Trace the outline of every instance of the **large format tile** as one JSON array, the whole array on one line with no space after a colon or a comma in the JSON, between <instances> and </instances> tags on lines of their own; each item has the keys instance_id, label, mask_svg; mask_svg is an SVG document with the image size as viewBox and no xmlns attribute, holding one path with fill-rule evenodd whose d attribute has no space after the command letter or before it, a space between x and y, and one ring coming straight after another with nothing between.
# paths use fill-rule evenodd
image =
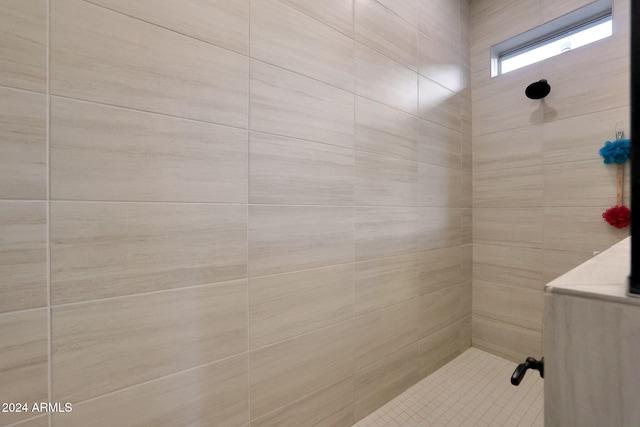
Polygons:
<instances>
[{"instance_id":1,"label":"large format tile","mask_svg":"<svg viewBox=\"0 0 640 427\"><path fill-rule=\"evenodd\" d=\"M33 403L48 401L48 309L39 309L12 313L0 314L0 370L2 377L0 384L0 401L8 403L28 403L30 410ZM6 425L34 416L30 411L21 413L0 412L0 424Z\"/></svg>"},{"instance_id":2,"label":"large format tile","mask_svg":"<svg viewBox=\"0 0 640 427\"><path fill-rule=\"evenodd\" d=\"M418 310L418 333L420 338L430 335L436 331L454 323L471 314L471 287L467 285L455 285L423 295L417 300Z\"/></svg>"},{"instance_id":3,"label":"large format tile","mask_svg":"<svg viewBox=\"0 0 640 427\"><path fill-rule=\"evenodd\" d=\"M420 242L418 232L420 228L420 209L416 208L381 207L357 207L355 213L355 256L358 261L381 257L399 255L418 251Z\"/></svg>"},{"instance_id":4,"label":"large format tile","mask_svg":"<svg viewBox=\"0 0 640 427\"><path fill-rule=\"evenodd\" d=\"M474 243L479 243L493 245L514 246L534 248L542 248L543 242L543 229L546 233L548 222L543 216L543 208L503 208L475 208L473 214L473 225Z\"/></svg>"},{"instance_id":5,"label":"large format tile","mask_svg":"<svg viewBox=\"0 0 640 427\"><path fill-rule=\"evenodd\" d=\"M460 96L454 92L427 78L419 75L419 116L424 119L446 127L455 131L461 132Z\"/></svg>"},{"instance_id":6,"label":"large format tile","mask_svg":"<svg viewBox=\"0 0 640 427\"><path fill-rule=\"evenodd\" d=\"M607 223L600 215L611 206L602 206L600 207L550 207L544 208L544 248L549 249L567 251L584 252L603 251L629 235L629 228L617 229Z\"/></svg>"},{"instance_id":7,"label":"large format tile","mask_svg":"<svg viewBox=\"0 0 640 427\"><path fill-rule=\"evenodd\" d=\"M446 167L457 168L461 168L462 151L461 146L462 137L460 132L430 121L420 119L419 161L425 163Z\"/></svg>"},{"instance_id":8,"label":"large format tile","mask_svg":"<svg viewBox=\"0 0 640 427\"><path fill-rule=\"evenodd\" d=\"M227 357L247 350L247 280L240 280L211 285L56 307L52 308L52 339L53 401L78 402Z\"/></svg>"},{"instance_id":9,"label":"large format tile","mask_svg":"<svg viewBox=\"0 0 640 427\"><path fill-rule=\"evenodd\" d=\"M347 36L278 0L262 0L251 3L251 57L313 78L352 92L354 85L353 60L353 40Z\"/></svg>"},{"instance_id":10,"label":"large format tile","mask_svg":"<svg viewBox=\"0 0 640 427\"><path fill-rule=\"evenodd\" d=\"M152 201L220 202L244 203L247 199L247 131L233 128L90 103L76 101L54 97L51 102L51 190L53 199L90 200Z\"/></svg>"},{"instance_id":11,"label":"large format tile","mask_svg":"<svg viewBox=\"0 0 640 427\"><path fill-rule=\"evenodd\" d=\"M133 2L125 0L87 0L90 2L157 25L243 54L248 54L249 32L249 0L216 0L204 2L193 0L188 0L177 3L170 0L155 0L140 2Z\"/></svg>"},{"instance_id":12,"label":"large format tile","mask_svg":"<svg viewBox=\"0 0 640 427\"><path fill-rule=\"evenodd\" d=\"M462 209L458 208L438 207L426 207L419 210L420 223L419 244L420 250L428 250L447 247L456 246L461 244L461 215Z\"/></svg>"},{"instance_id":13,"label":"large format tile","mask_svg":"<svg viewBox=\"0 0 640 427\"><path fill-rule=\"evenodd\" d=\"M543 128L539 126L527 126L522 128L473 137L473 172L537 166L541 165L543 161ZM544 147L544 156L547 157L547 147Z\"/></svg>"},{"instance_id":14,"label":"large format tile","mask_svg":"<svg viewBox=\"0 0 640 427\"><path fill-rule=\"evenodd\" d=\"M540 358L542 355L542 333L503 322L490 319L480 315L473 314L473 347L485 350L503 357L514 362L520 363L528 357Z\"/></svg>"},{"instance_id":15,"label":"large format tile","mask_svg":"<svg viewBox=\"0 0 640 427\"><path fill-rule=\"evenodd\" d=\"M321 2L314 2L306 0L280 0L281 2L289 5L327 25L349 36L353 36L353 0L325 0Z\"/></svg>"},{"instance_id":16,"label":"large format tile","mask_svg":"<svg viewBox=\"0 0 640 427\"><path fill-rule=\"evenodd\" d=\"M464 351L462 343L462 334L463 322L460 321L445 327L419 340L418 345L418 379L424 378L443 366Z\"/></svg>"},{"instance_id":17,"label":"large format tile","mask_svg":"<svg viewBox=\"0 0 640 427\"><path fill-rule=\"evenodd\" d=\"M544 200L545 206L553 207L568 206L576 207L583 206L603 206L609 204L616 205L616 188L617 164L603 164L602 160L592 160L567 163L550 164L543 167L544 190ZM628 203L628 199L622 203Z\"/></svg>"},{"instance_id":18,"label":"large format tile","mask_svg":"<svg viewBox=\"0 0 640 427\"><path fill-rule=\"evenodd\" d=\"M355 43L355 90L357 95L363 96L412 114L417 115L418 109L418 85L416 73L379 53L359 43Z\"/></svg>"},{"instance_id":19,"label":"large format tile","mask_svg":"<svg viewBox=\"0 0 640 427\"><path fill-rule=\"evenodd\" d=\"M358 262L355 265L355 313L358 315L386 307L413 298L418 295L418 286L419 274L422 268L421 258L419 252Z\"/></svg>"},{"instance_id":20,"label":"large format tile","mask_svg":"<svg viewBox=\"0 0 640 427\"><path fill-rule=\"evenodd\" d=\"M42 92L46 91L47 43L47 3L40 0L4 0L1 5L0 22L1 33L0 42L0 85L8 86Z\"/></svg>"},{"instance_id":21,"label":"large format tile","mask_svg":"<svg viewBox=\"0 0 640 427\"><path fill-rule=\"evenodd\" d=\"M354 321L354 343L355 367L359 369L389 355L406 346L416 342L418 329L418 313L416 299L406 301L357 317Z\"/></svg>"},{"instance_id":22,"label":"large format tile","mask_svg":"<svg viewBox=\"0 0 640 427\"><path fill-rule=\"evenodd\" d=\"M353 377L349 376L317 391L308 394L295 401L251 422L252 427L297 427L305 425L311 425L319 427L350 426L354 423L353 412Z\"/></svg>"},{"instance_id":23,"label":"large format tile","mask_svg":"<svg viewBox=\"0 0 640 427\"><path fill-rule=\"evenodd\" d=\"M379 2L374 0L359 0L355 2L354 29L354 36L356 40L415 71L417 70L417 38L418 32L416 28L408 23L397 15L393 13Z\"/></svg>"},{"instance_id":24,"label":"large format tile","mask_svg":"<svg viewBox=\"0 0 640 427\"><path fill-rule=\"evenodd\" d=\"M461 207L462 174L460 170L428 164L421 164L419 166L419 182L420 186L419 201L419 206L436 207Z\"/></svg>"},{"instance_id":25,"label":"large format tile","mask_svg":"<svg viewBox=\"0 0 640 427\"><path fill-rule=\"evenodd\" d=\"M460 11L459 0L427 0L425 1L418 1L418 27L420 31L435 39L445 43L452 43L456 48L459 41Z\"/></svg>"},{"instance_id":26,"label":"large format tile","mask_svg":"<svg viewBox=\"0 0 640 427\"><path fill-rule=\"evenodd\" d=\"M473 206L479 208L498 208L541 207L548 199L546 187L543 183L547 178L543 174L543 168L539 166L534 167L481 171L473 172Z\"/></svg>"},{"instance_id":27,"label":"large format tile","mask_svg":"<svg viewBox=\"0 0 640 427\"><path fill-rule=\"evenodd\" d=\"M0 313L30 308L46 306L48 297L47 282L47 209L46 202L24 202L0 201L0 293L2 297L0 301Z\"/></svg>"},{"instance_id":28,"label":"large format tile","mask_svg":"<svg viewBox=\"0 0 640 427\"><path fill-rule=\"evenodd\" d=\"M193 204L188 205L170 204L83 203L54 202L51 208L51 264L51 297L54 304L65 303L189 286L207 284L246 277L246 250L247 228L246 206L236 206Z\"/></svg>"},{"instance_id":29,"label":"large format tile","mask_svg":"<svg viewBox=\"0 0 640 427\"><path fill-rule=\"evenodd\" d=\"M356 371L354 381L355 405L354 409L355 419L359 420L383 405L413 385L417 382L417 344L414 343L395 352L386 357L364 367Z\"/></svg>"},{"instance_id":30,"label":"large format tile","mask_svg":"<svg viewBox=\"0 0 640 427\"><path fill-rule=\"evenodd\" d=\"M418 37L418 72L423 76L455 92L460 92L464 87L463 63L461 53L453 40L448 40L444 41L440 38L435 39L426 35L421 32Z\"/></svg>"},{"instance_id":31,"label":"large format tile","mask_svg":"<svg viewBox=\"0 0 640 427\"><path fill-rule=\"evenodd\" d=\"M352 322L347 322L250 352L250 367L251 418L255 419L293 402L301 397L334 383L350 375L353 370L353 329Z\"/></svg>"},{"instance_id":32,"label":"large format tile","mask_svg":"<svg viewBox=\"0 0 640 427\"><path fill-rule=\"evenodd\" d=\"M418 292L422 295L458 284L463 281L462 250L460 246L452 246L454 247L443 248L420 252L420 268Z\"/></svg>"},{"instance_id":33,"label":"large format tile","mask_svg":"<svg viewBox=\"0 0 640 427\"><path fill-rule=\"evenodd\" d=\"M402 159L357 151L355 155L355 204L361 206L418 206L419 200L418 163Z\"/></svg>"},{"instance_id":34,"label":"large format tile","mask_svg":"<svg viewBox=\"0 0 640 427\"><path fill-rule=\"evenodd\" d=\"M249 203L256 204L264 203L271 204L311 204L354 205L354 155L353 150L335 146L261 133L252 132L250 136L249 173Z\"/></svg>"},{"instance_id":35,"label":"large format tile","mask_svg":"<svg viewBox=\"0 0 640 427\"><path fill-rule=\"evenodd\" d=\"M319 207L263 206L249 206L249 273L251 277L308 269L352 262L354 249L354 223L353 208L339 207Z\"/></svg>"},{"instance_id":36,"label":"large format tile","mask_svg":"<svg viewBox=\"0 0 640 427\"><path fill-rule=\"evenodd\" d=\"M354 98L352 93L307 77L262 62L251 60L250 105L251 113L250 128L254 130L331 144L349 148L353 148L354 122Z\"/></svg>"},{"instance_id":37,"label":"large format tile","mask_svg":"<svg viewBox=\"0 0 640 427\"><path fill-rule=\"evenodd\" d=\"M69 97L246 128L248 113L247 97L248 59L244 56L92 4L77 0L54 0L51 7L51 93Z\"/></svg>"},{"instance_id":38,"label":"large format tile","mask_svg":"<svg viewBox=\"0 0 640 427\"><path fill-rule=\"evenodd\" d=\"M47 167L46 123L46 97L42 95L0 87L0 139L2 143L0 147L0 198L15 199L46 199Z\"/></svg>"},{"instance_id":39,"label":"large format tile","mask_svg":"<svg viewBox=\"0 0 640 427\"><path fill-rule=\"evenodd\" d=\"M38 416L34 418L14 424L11 424L11 427L49 427L49 415L45 414L45 415Z\"/></svg>"},{"instance_id":40,"label":"large format tile","mask_svg":"<svg viewBox=\"0 0 640 427\"><path fill-rule=\"evenodd\" d=\"M419 141L422 135L419 118L378 102L357 96L355 103L355 149L376 152L382 154L401 157L410 160L416 160L419 152Z\"/></svg>"},{"instance_id":41,"label":"large format tile","mask_svg":"<svg viewBox=\"0 0 640 427\"><path fill-rule=\"evenodd\" d=\"M545 284L555 279L592 258L599 251L591 252L559 251L548 249L544 249L543 281Z\"/></svg>"},{"instance_id":42,"label":"large format tile","mask_svg":"<svg viewBox=\"0 0 640 427\"><path fill-rule=\"evenodd\" d=\"M543 289L534 290L518 286L504 285L477 279L473 283L473 312L478 315L536 331L542 331L543 299Z\"/></svg>"},{"instance_id":43,"label":"large format tile","mask_svg":"<svg viewBox=\"0 0 640 427\"><path fill-rule=\"evenodd\" d=\"M271 344L331 325L352 319L354 310L354 276L352 263L332 267L254 278L249 280L249 296L250 348L256 348Z\"/></svg>"},{"instance_id":44,"label":"large format tile","mask_svg":"<svg viewBox=\"0 0 640 427\"><path fill-rule=\"evenodd\" d=\"M148 425L171 427L178 425L195 425L240 426L249 421L248 361L247 354L233 357L135 386L75 405L72 412L53 414L53 427L82 427L86 426L105 427L115 426L128 427Z\"/></svg>"},{"instance_id":45,"label":"large format tile","mask_svg":"<svg viewBox=\"0 0 640 427\"><path fill-rule=\"evenodd\" d=\"M417 27L418 21L417 6L418 0L379 0L379 4L380 3L396 14L415 27Z\"/></svg>"},{"instance_id":46,"label":"large format tile","mask_svg":"<svg viewBox=\"0 0 640 427\"><path fill-rule=\"evenodd\" d=\"M547 268L543 250L520 247L488 245L477 243L473 247L473 274L475 279L516 286L534 290L542 290L545 282L543 278L543 268Z\"/></svg>"}]
</instances>

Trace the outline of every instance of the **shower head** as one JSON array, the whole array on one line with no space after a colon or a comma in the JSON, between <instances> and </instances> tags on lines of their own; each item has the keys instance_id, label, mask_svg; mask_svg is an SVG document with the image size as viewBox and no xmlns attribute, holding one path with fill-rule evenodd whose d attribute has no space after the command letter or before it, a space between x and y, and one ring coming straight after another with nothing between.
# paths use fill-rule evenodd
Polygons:
<instances>
[{"instance_id":1,"label":"shower head","mask_svg":"<svg viewBox=\"0 0 640 427\"><path fill-rule=\"evenodd\" d=\"M548 84L547 80L543 79L533 83L528 86L525 91L526 96L531 99L541 99L545 97L550 93L551 89L550 85Z\"/></svg>"}]
</instances>

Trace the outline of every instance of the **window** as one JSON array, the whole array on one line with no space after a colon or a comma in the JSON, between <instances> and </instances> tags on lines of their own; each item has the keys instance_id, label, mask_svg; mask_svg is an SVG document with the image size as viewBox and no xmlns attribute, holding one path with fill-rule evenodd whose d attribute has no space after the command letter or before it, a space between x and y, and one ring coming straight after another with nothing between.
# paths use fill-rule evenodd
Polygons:
<instances>
[{"instance_id":1,"label":"window","mask_svg":"<svg viewBox=\"0 0 640 427\"><path fill-rule=\"evenodd\" d=\"M601 39L611 36L613 31L612 18L611 0L600 0L527 32L491 47L492 77L506 73L580 47Z\"/></svg>"}]
</instances>

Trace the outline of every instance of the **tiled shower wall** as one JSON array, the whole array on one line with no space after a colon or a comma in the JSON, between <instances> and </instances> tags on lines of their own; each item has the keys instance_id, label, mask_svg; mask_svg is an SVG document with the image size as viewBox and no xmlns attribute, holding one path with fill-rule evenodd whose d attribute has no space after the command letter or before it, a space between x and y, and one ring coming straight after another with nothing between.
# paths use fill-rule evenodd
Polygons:
<instances>
[{"instance_id":1,"label":"tiled shower wall","mask_svg":"<svg viewBox=\"0 0 640 427\"><path fill-rule=\"evenodd\" d=\"M471 103L469 84L469 6L467 0L220 0L210 1L48 0L4 0L0 8L0 402L71 402L74 410L68 414L0 413L0 425L42 426L313 425L349 426L467 348L471 339Z\"/></svg>"},{"instance_id":2,"label":"tiled shower wall","mask_svg":"<svg viewBox=\"0 0 640 427\"><path fill-rule=\"evenodd\" d=\"M602 220L601 213L616 203L616 165L604 165L598 151L605 141L615 139L616 123L622 122L629 138L629 0L613 0L614 33L612 37L495 78L490 77L489 49L493 45L589 3L592 0L527 0L515 2L506 0L473 0L471 4L473 127L473 345L520 362L527 356L542 356L543 287L545 283L592 257L594 252L604 250L627 235L629 229L617 230ZM547 78L552 92L542 101L527 99L523 92L529 84Z\"/></svg>"}]
</instances>

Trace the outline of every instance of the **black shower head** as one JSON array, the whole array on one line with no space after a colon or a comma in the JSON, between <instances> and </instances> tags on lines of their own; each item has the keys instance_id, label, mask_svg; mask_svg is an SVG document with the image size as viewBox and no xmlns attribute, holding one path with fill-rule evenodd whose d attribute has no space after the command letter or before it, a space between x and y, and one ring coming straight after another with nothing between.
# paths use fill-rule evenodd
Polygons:
<instances>
[{"instance_id":1,"label":"black shower head","mask_svg":"<svg viewBox=\"0 0 640 427\"><path fill-rule=\"evenodd\" d=\"M543 79L533 83L528 86L525 91L526 96L531 99L541 99L545 97L550 93L551 89L550 85L548 84L547 80Z\"/></svg>"}]
</instances>

